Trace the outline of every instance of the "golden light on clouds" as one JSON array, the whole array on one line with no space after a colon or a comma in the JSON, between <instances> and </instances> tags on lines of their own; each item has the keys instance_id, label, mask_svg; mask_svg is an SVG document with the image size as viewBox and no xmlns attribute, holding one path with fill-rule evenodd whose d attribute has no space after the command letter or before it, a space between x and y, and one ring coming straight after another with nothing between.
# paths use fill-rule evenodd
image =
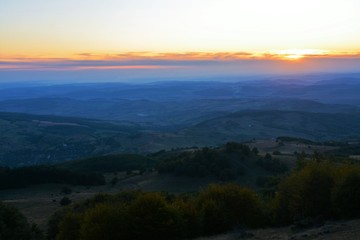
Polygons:
<instances>
[{"instance_id":1,"label":"golden light on clouds","mask_svg":"<svg viewBox=\"0 0 360 240\"><path fill-rule=\"evenodd\" d=\"M324 57L330 54L331 52L327 50L313 49L288 49L286 50L272 50L270 51L271 55L272 55L281 59L290 60L296 60L301 59L305 57ZM334 53L330 56L336 56L336 54Z\"/></svg>"}]
</instances>

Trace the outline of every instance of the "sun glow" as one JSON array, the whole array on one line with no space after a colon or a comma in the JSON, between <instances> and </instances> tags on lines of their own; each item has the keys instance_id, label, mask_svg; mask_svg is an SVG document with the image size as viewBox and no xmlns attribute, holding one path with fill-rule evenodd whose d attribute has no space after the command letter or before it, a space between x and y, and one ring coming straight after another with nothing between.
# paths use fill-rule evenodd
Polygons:
<instances>
[{"instance_id":1,"label":"sun glow","mask_svg":"<svg viewBox=\"0 0 360 240\"><path fill-rule=\"evenodd\" d=\"M310 56L314 57L319 56L325 56L329 54L329 51L327 50L313 49L287 49L285 50L271 50L270 53L271 54L285 60L296 60L301 59L305 57L310 57Z\"/></svg>"},{"instance_id":2,"label":"sun glow","mask_svg":"<svg viewBox=\"0 0 360 240\"><path fill-rule=\"evenodd\" d=\"M284 55L284 58L290 60L296 60L300 59L304 57L304 55L298 54L293 54L291 55Z\"/></svg>"}]
</instances>

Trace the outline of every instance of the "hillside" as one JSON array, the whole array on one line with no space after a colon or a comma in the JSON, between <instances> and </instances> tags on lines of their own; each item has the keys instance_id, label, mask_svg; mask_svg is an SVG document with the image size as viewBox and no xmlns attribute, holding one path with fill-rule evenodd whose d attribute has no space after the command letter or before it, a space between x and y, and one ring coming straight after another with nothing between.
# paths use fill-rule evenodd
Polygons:
<instances>
[{"instance_id":1,"label":"hillside","mask_svg":"<svg viewBox=\"0 0 360 240\"><path fill-rule=\"evenodd\" d=\"M263 139L266 138L275 138L279 136L291 136L304 138L318 141L342 139L350 139L360 137L360 114L356 113L344 113L340 114L328 113L315 113L292 111L272 111L248 110L234 113L202 122L184 130L184 134L193 136L195 138L200 136L213 142L221 140L226 141L231 139L238 140L243 140L255 138Z\"/></svg>"},{"instance_id":2,"label":"hillside","mask_svg":"<svg viewBox=\"0 0 360 240\"><path fill-rule=\"evenodd\" d=\"M0 146L0 165L9 165L9 166L45 163L49 163L97 155L119 151L131 151L131 139L136 138L142 128L134 124L126 123L107 122L87 119L21 114L13 113L0 113L0 129L1 133Z\"/></svg>"},{"instance_id":3,"label":"hillside","mask_svg":"<svg viewBox=\"0 0 360 240\"><path fill-rule=\"evenodd\" d=\"M330 221L320 226L308 228L302 228L298 229L293 226L278 228L271 228L256 230L240 230L229 233L211 237L206 237L198 238L195 240L233 240L240 239L249 240L253 239L262 240L291 240L309 239L316 240L331 240L354 239L358 239L360 232L360 220L349 220L347 221Z\"/></svg>"},{"instance_id":4,"label":"hillside","mask_svg":"<svg viewBox=\"0 0 360 240\"><path fill-rule=\"evenodd\" d=\"M220 114L216 117L207 115L207 120L188 126L172 128L165 128L150 124L140 124L124 122L65 117L23 114L17 113L0 113L1 136L0 145L0 165L11 166L16 166L59 162L87 157L118 153L149 153L159 151L163 149L167 150L186 147L220 146L225 142L237 141L241 142L256 139L274 139L280 136L288 136L304 138L317 141L332 140L345 140L358 139L360 135L360 113L320 113L285 111L246 110L230 114Z\"/></svg>"},{"instance_id":5,"label":"hillside","mask_svg":"<svg viewBox=\"0 0 360 240\"><path fill-rule=\"evenodd\" d=\"M264 184L277 184L277 178L267 178L281 174L274 168L269 168L257 161L264 158L266 152L281 151L281 155L273 155L273 159L277 159L287 166L289 170L294 168L296 161L295 152L305 152L311 155L314 151L323 152L335 149L335 147L318 145L299 144L299 142L284 142L280 145L276 140L258 141L250 143L250 149L256 148L260 151L258 156L255 152L249 152L246 145L232 143L215 148L194 148L163 151L147 155L131 154L114 154L69 161L46 167L42 166L37 167L15 168L14 173L17 180L13 183L19 182L23 185L10 184L9 175L0 174L8 189L2 189L0 200L8 203L17 207L31 219L42 226L47 217L56 209L60 207L57 201L62 197L61 190L65 185L70 186L73 191L69 196L72 200L77 201L94 195L100 192L109 192L113 193L126 189L141 189L145 191L167 191L173 193L195 192L205 187L210 183L220 183L224 181L236 182L242 185L258 189L265 188ZM95 173L103 175L106 181L106 185L91 184L72 180L69 176L79 177L83 178L84 174ZM176 172L169 169L164 169L164 164L169 167L173 166L178 168L180 163L184 165L183 172ZM194 175L194 166L205 171L203 175ZM236 167L237 172L233 175L231 170ZM211 160L206 161L207 157ZM158 173L159 168L162 172Z\"/></svg>"},{"instance_id":6,"label":"hillside","mask_svg":"<svg viewBox=\"0 0 360 240\"><path fill-rule=\"evenodd\" d=\"M260 80L247 81L235 78L227 80L232 82L221 82L221 78L216 80L208 79L189 81L175 81L131 84L127 83L84 83L40 85L8 85L0 86L0 111L9 112L19 112L33 114L64 116L107 120L128 121L139 123L149 123L155 126L165 126L171 128L184 127L226 114L249 109L312 112L335 113L360 113L358 93L360 87L358 81L358 75L328 75L324 74L316 76L294 76L290 79L283 77L272 77Z\"/></svg>"},{"instance_id":7,"label":"hillside","mask_svg":"<svg viewBox=\"0 0 360 240\"><path fill-rule=\"evenodd\" d=\"M309 160L314 152L320 152L325 154L330 151L345 149L349 145L344 143L334 143L330 146L317 142L287 137L283 137L277 140L261 140L253 141L248 145L233 142L214 148L194 148L176 149L169 151L160 151L149 155L121 154L108 155L77 160L58 164L48 170L60 169L59 174L66 176L65 171L72 171L78 174L96 172L102 174L105 178L105 185L93 184L59 180L54 181L50 179L49 183L42 181L38 183L35 182L25 188L1 190L0 200L9 205L17 207L31 222L39 224L41 229L45 229L46 223L54 212L61 209L59 202L62 198L67 197L75 203L79 203L99 193L109 193L114 194L124 190L134 190L168 192L172 194L181 195L185 193L194 193L202 190L212 183L234 182L253 189L263 196L271 196L279 183L297 164L296 158L304 156ZM279 231L277 236L298 236L297 234L303 232L294 232L289 228L284 229L272 229L252 231L246 231L262 239L268 239L263 237L273 231ZM218 239L232 239L239 236L239 231L233 234L220 236ZM72 190L69 194L62 193L65 185ZM286 166L285 175L282 166ZM34 167L30 169L47 169ZM25 172L26 168L19 171ZM315 230L319 233L323 230ZM273 153L268 156L267 152Z\"/></svg>"}]
</instances>

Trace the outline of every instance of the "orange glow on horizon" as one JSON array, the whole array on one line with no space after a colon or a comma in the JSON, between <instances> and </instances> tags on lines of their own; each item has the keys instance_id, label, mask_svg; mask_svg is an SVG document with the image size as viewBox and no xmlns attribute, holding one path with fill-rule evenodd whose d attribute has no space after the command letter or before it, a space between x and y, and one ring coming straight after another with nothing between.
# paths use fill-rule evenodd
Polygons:
<instances>
[{"instance_id":1,"label":"orange glow on horizon","mask_svg":"<svg viewBox=\"0 0 360 240\"><path fill-rule=\"evenodd\" d=\"M207 75L216 76L220 74L230 75L245 74L272 74L337 71L357 72L360 59L360 52L335 52L323 50L305 49L291 49L287 50L272 50L264 53L232 52L184 52L180 53L172 52L163 53L149 52L128 52L113 54L88 53L74 54L68 57L61 56L57 57L13 57L0 55L0 73L16 74L19 72L34 71L41 74L50 74L57 71L62 72L75 72L79 73L89 71L99 71L103 74L108 73L115 73L119 71L132 76L136 76L154 74L159 74L171 76L198 76ZM19 78L24 78L20 73Z\"/></svg>"},{"instance_id":2,"label":"orange glow on horizon","mask_svg":"<svg viewBox=\"0 0 360 240\"><path fill-rule=\"evenodd\" d=\"M37 71L50 70L64 71L73 70L77 71L78 70L114 70L118 69L127 70L139 70L164 69L185 68L184 66L176 66L170 65L172 66L152 65L129 65L121 66L123 65L116 66L118 65L96 66L56 66L58 67L50 66L51 67L43 66L24 66L20 64L19 65L13 64L9 65L0 66L0 69L7 70L32 70Z\"/></svg>"},{"instance_id":3,"label":"orange glow on horizon","mask_svg":"<svg viewBox=\"0 0 360 240\"><path fill-rule=\"evenodd\" d=\"M271 50L267 52L159 52L161 53L153 52L129 52L109 54L95 53L85 53L64 55L54 56L56 55L28 56L15 56L0 54L0 61L11 62L15 63L18 62L38 62L77 61L112 61L110 60L119 61L155 60L176 61L209 61L213 60L218 61L249 60L297 60L305 58L360 58L360 52L336 52L327 50L313 49L287 49L285 50Z\"/></svg>"},{"instance_id":4,"label":"orange glow on horizon","mask_svg":"<svg viewBox=\"0 0 360 240\"><path fill-rule=\"evenodd\" d=\"M83 66L75 67L72 69L77 70L104 70L121 69L161 69L167 69L180 68L180 66L168 66L150 65L127 65L125 66ZM183 68L182 66L181 68Z\"/></svg>"}]
</instances>

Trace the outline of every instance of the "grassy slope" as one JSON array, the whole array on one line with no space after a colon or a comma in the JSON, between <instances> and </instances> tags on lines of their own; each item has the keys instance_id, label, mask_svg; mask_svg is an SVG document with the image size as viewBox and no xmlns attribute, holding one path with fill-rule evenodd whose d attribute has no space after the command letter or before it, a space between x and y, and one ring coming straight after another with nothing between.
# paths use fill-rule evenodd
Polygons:
<instances>
[{"instance_id":1,"label":"grassy slope","mask_svg":"<svg viewBox=\"0 0 360 240\"><path fill-rule=\"evenodd\" d=\"M93 196L98 193L114 193L126 189L141 189L145 191L166 191L175 193L188 192L194 192L206 187L210 183L217 183L222 182L214 177L197 178L185 177L177 177L169 174L161 175L155 172L146 172L142 175L128 175L124 172L119 172L115 174L112 172L105 174L107 184L103 186L86 187L82 186L70 186L73 191L68 197L74 201L80 201ZM63 185L59 184L45 184L43 185L31 186L24 189L16 189L2 190L0 193L0 200L16 207L28 217L30 221L38 224L44 229L48 218L52 213L61 208L59 201L64 195L60 193ZM287 155L281 156L277 156L291 167L294 166L296 158L291 154L295 151L301 152L303 149L309 153L313 151L325 151L333 148L331 147L313 145L309 150L308 145L292 143L285 143L282 147L272 140L267 141L258 141L251 143L251 146L259 148L261 154L275 150L279 150ZM247 172L244 176L238 177L235 181L244 186L256 187L256 180L258 176L265 176L273 174L258 167L252 160L244 163L247 168ZM86 163L89 159L69 162L59 165L63 167L76 168L79 170L92 169L97 160L94 158L88 162L88 167ZM110 183L115 176L120 180L113 187ZM134 159L143 160L148 158L130 155ZM110 161L105 165L110 166L114 162Z\"/></svg>"}]
</instances>

